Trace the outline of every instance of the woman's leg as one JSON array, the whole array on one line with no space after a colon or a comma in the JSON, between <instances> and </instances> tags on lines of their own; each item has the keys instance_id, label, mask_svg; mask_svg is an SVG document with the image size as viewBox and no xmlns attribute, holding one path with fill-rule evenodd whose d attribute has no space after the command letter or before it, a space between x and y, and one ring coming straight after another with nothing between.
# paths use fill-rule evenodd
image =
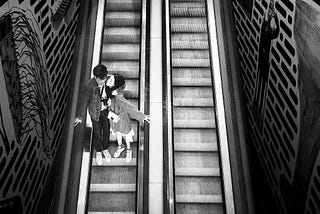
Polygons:
<instances>
[{"instance_id":1,"label":"woman's leg","mask_svg":"<svg viewBox=\"0 0 320 214\"><path fill-rule=\"evenodd\" d=\"M120 132L116 132L117 141L118 147L114 154L114 157L117 158L119 157L124 150L124 148L122 146L122 134Z\"/></svg>"}]
</instances>

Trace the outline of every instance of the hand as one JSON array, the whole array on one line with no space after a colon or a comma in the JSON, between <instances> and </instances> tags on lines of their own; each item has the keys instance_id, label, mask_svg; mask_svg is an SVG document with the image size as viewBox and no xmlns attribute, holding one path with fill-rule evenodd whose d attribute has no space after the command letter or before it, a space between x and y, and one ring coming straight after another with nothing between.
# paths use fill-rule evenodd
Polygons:
<instances>
[{"instance_id":1,"label":"hand","mask_svg":"<svg viewBox=\"0 0 320 214\"><path fill-rule=\"evenodd\" d=\"M107 106L111 106L111 100L110 97L107 101Z\"/></svg>"},{"instance_id":2,"label":"hand","mask_svg":"<svg viewBox=\"0 0 320 214\"><path fill-rule=\"evenodd\" d=\"M151 122L150 117L149 115L146 115L144 119L144 121L148 122L149 124Z\"/></svg>"},{"instance_id":3,"label":"hand","mask_svg":"<svg viewBox=\"0 0 320 214\"><path fill-rule=\"evenodd\" d=\"M117 90L114 90L110 93L114 96L117 96L118 94Z\"/></svg>"},{"instance_id":4,"label":"hand","mask_svg":"<svg viewBox=\"0 0 320 214\"><path fill-rule=\"evenodd\" d=\"M74 122L74 126L76 126L83 121L82 120L82 119L78 117L76 117Z\"/></svg>"}]
</instances>

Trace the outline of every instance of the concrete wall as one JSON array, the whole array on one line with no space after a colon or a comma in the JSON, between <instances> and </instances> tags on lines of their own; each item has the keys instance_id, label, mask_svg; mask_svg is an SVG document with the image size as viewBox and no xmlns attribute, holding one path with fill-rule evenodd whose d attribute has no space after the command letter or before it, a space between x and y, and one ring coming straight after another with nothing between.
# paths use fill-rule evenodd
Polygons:
<instances>
[{"instance_id":1,"label":"concrete wall","mask_svg":"<svg viewBox=\"0 0 320 214\"><path fill-rule=\"evenodd\" d=\"M240 70L242 78L242 88L245 98L251 145L252 151L260 161L259 165L262 169L278 208L281 213L320 213L320 101L320 2L315 0L274 0L275 9L270 11L275 20L267 21L266 16L271 0L233 0L235 26L237 37L240 62Z\"/></svg>"},{"instance_id":2,"label":"concrete wall","mask_svg":"<svg viewBox=\"0 0 320 214\"><path fill-rule=\"evenodd\" d=\"M0 213L35 213L43 190L51 170L53 161L60 145L64 129L66 108L71 81L72 62L75 40L75 35L78 24L78 13L80 1L73 0L66 14L60 21L53 23L51 19L52 13L56 11L61 1L55 0L48 1L40 0L9 0L0 2L0 92L0 205ZM53 204L54 190L52 198L47 198L48 205ZM55 188L54 183L51 188Z\"/></svg>"}]
</instances>

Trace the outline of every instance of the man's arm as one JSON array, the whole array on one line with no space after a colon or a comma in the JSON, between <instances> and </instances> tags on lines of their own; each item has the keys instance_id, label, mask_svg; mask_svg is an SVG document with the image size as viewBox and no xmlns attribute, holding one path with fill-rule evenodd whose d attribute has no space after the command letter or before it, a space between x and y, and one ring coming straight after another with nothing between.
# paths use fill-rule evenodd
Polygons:
<instances>
[{"instance_id":1,"label":"man's arm","mask_svg":"<svg viewBox=\"0 0 320 214\"><path fill-rule=\"evenodd\" d=\"M86 84L82 89L80 93L80 102L76 116L74 124L75 126L82 122L86 114L86 112L89 100L91 95L90 90L90 88L88 84Z\"/></svg>"}]
</instances>

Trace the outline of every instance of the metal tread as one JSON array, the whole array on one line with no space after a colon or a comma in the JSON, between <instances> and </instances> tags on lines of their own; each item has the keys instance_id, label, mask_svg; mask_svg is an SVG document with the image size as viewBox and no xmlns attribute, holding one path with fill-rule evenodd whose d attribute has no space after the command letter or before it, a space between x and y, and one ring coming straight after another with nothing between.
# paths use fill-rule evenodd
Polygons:
<instances>
[{"instance_id":1,"label":"metal tread","mask_svg":"<svg viewBox=\"0 0 320 214\"><path fill-rule=\"evenodd\" d=\"M221 194L217 195L190 195L180 194L176 194L176 202L179 203L221 203L223 202Z\"/></svg>"},{"instance_id":2,"label":"metal tread","mask_svg":"<svg viewBox=\"0 0 320 214\"><path fill-rule=\"evenodd\" d=\"M206 176L220 176L220 171L219 167L215 167L217 168L176 168L175 171L175 176L195 176L199 177Z\"/></svg>"},{"instance_id":3,"label":"metal tread","mask_svg":"<svg viewBox=\"0 0 320 214\"><path fill-rule=\"evenodd\" d=\"M130 184L112 183L114 184L109 183L107 184L90 184L90 192L135 192L136 188L136 184Z\"/></svg>"},{"instance_id":4,"label":"metal tread","mask_svg":"<svg viewBox=\"0 0 320 214\"><path fill-rule=\"evenodd\" d=\"M88 214L135 214L135 212L107 212L93 211L89 211Z\"/></svg>"},{"instance_id":5,"label":"metal tread","mask_svg":"<svg viewBox=\"0 0 320 214\"><path fill-rule=\"evenodd\" d=\"M187 143L183 142L185 143L174 143L174 151L197 151L202 152L200 151L209 152L217 152L218 150L217 148L217 144L211 143Z\"/></svg>"},{"instance_id":6,"label":"metal tread","mask_svg":"<svg viewBox=\"0 0 320 214\"><path fill-rule=\"evenodd\" d=\"M126 159L124 158L112 158L110 163L107 163L103 158L103 162L102 165L97 165L96 162L95 158L93 158L92 165L94 167L104 167L121 166L125 166L129 167L136 166L137 159L136 158L132 158L131 162L130 163L126 163Z\"/></svg>"}]
</instances>

